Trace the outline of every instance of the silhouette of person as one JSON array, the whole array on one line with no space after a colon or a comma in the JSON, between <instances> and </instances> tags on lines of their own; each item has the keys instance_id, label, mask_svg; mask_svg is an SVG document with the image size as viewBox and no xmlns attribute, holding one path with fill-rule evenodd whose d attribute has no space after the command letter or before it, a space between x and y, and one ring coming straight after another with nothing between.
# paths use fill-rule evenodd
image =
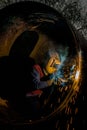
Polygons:
<instances>
[{"instance_id":1,"label":"silhouette of person","mask_svg":"<svg viewBox=\"0 0 87 130\"><path fill-rule=\"evenodd\" d=\"M25 99L26 101L25 96L27 91L31 91L31 89L33 89L31 81L32 81L32 75L31 77L30 73L32 69L32 66L35 64L34 59L29 57L29 56L32 51L38 40L38 36L37 32L33 31L25 30L27 31L25 31L19 35L13 44L10 50L9 54L8 67L9 65L8 70L8 72L9 74L7 78L8 80L8 86L7 90L8 88L7 94L8 92L7 96L10 102L13 106L14 107L20 110L23 109L23 104L25 104ZM21 107L22 105L22 109Z\"/></svg>"}]
</instances>

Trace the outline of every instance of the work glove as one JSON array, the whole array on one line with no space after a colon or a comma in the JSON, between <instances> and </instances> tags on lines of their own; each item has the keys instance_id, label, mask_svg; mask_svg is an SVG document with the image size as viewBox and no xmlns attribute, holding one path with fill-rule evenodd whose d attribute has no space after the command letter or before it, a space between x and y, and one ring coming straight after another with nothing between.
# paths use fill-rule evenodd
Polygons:
<instances>
[{"instance_id":1,"label":"work glove","mask_svg":"<svg viewBox=\"0 0 87 130\"><path fill-rule=\"evenodd\" d=\"M47 82L48 86L51 86L53 84L54 80L55 79L49 79Z\"/></svg>"}]
</instances>

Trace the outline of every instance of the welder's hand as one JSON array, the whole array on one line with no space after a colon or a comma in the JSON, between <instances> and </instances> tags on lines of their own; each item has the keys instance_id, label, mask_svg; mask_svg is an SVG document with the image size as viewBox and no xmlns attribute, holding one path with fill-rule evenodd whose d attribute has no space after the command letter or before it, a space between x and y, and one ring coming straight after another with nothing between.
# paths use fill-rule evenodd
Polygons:
<instances>
[{"instance_id":1,"label":"welder's hand","mask_svg":"<svg viewBox=\"0 0 87 130\"><path fill-rule=\"evenodd\" d=\"M51 86L53 84L54 80L55 79L51 79L47 81L48 86Z\"/></svg>"}]
</instances>

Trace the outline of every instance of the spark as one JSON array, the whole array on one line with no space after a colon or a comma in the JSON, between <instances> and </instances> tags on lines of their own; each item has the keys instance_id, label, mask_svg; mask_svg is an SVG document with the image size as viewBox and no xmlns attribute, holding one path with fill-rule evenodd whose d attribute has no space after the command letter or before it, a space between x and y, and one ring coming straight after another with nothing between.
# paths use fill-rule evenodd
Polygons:
<instances>
[{"instance_id":1,"label":"spark","mask_svg":"<svg viewBox=\"0 0 87 130\"><path fill-rule=\"evenodd\" d=\"M78 80L80 73L79 69L76 73L75 78L77 80Z\"/></svg>"}]
</instances>

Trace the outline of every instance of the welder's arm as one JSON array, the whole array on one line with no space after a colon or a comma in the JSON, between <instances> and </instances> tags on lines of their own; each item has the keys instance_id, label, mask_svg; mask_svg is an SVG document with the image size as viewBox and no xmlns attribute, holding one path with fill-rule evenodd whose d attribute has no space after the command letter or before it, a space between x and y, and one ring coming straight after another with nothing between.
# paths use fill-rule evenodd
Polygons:
<instances>
[{"instance_id":1,"label":"welder's arm","mask_svg":"<svg viewBox=\"0 0 87 130\"><path fill-rule=\"evenodd\" d=\"M34 69L32 73L33 81L34 87L37 89L41 89L51 86L53 82L53 79L52 79L45 81L41 81L40 78L40 74Z\"/></svg>"}]
</instances>

